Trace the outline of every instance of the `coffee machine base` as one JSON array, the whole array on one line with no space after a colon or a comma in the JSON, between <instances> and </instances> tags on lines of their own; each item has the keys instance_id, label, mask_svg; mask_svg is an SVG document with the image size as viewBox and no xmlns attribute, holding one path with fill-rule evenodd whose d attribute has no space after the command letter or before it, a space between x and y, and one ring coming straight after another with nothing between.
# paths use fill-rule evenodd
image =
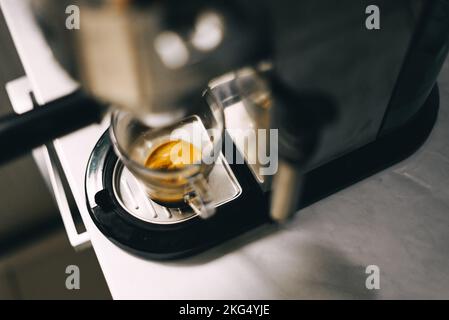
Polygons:
<instances>
[{"instance_id":1,"label":"coffee machine base","mask_svg":"<svg viewBox=\"0 0 449 320\"><path fill-rule=\"evenodd\" d=\"M159 260L181 258L198 253L264 224L271 223L269 216L269 192L264 192L246 164L229 165L240 187L240 193L229 201L220 204L215 215L206 220L193 215L176 223L153 223L139 219L129 213L118 199L113 184L114 169L119 161L113 151L107 131L98 142L90 158L86 176L86 195L89 209L92 219L101 232L118 246L132 253L146 258ZM439 104L438 88L435 86L423 107L406 125L390 133L363 147L313 170L305 175L305 184L298 210L305 207L384 169L404 159L414 153L427 139L437 119ZM92 188L93 184L98 189Z\"/></svg>"}]
</instances>

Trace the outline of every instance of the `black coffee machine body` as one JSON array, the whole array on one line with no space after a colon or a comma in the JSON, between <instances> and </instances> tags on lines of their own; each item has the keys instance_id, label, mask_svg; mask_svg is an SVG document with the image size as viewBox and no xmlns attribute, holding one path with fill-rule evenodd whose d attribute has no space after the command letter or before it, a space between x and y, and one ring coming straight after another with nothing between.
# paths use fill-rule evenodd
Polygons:
<instances>
[{"instance_id":1,"label":"black coffee machine body","mask_svg":"<svg viewBox=\"0 0 449 320\"><path fill-rule=\"evenodd\" d=\"M389 166L411 154L425 141L436 119L438 108L437 76L449 50L449 0L356 1L352 0L334 1L301 0L303 1L203 1L175 2L135 1L135 12L147 12L156 21L150 34L144 33L145 25L137 32L136 42L147 48L144 66L150 67L136 71L142 85L148 78L159 79L154 95L159 101L169 101L171 106L180 103L198 104L206 87L226 109L239 101L251 108L258 103L246 89L256 83L261 85L262 96L268 96L269 106L259 127L278 129L279 166L276 175L261 181L250 164L229 164L230 178L237 180L235 197L219 206L215 216L205 220L192 216L177 223L154 223L142 221L129 214L117 197L113 178L120 169L107 134L102 137L93 153L87 169L86 195L92 218L101 231L115 243L133 252L153 258L173 258L199 251L270 221L283 221L295 211ZM100 94L85 80L89 63L80 66L76 45L80 40L75 31L57 27L65 20L65 0L55 4L45 0L32 0L34 13L55 56L67 72L87 89L89 95L76 91L72 96L50 103L52 109L38 108L29 121L58 119L63 107L79 110L69 131L101 118L105 107L96 98L108 99L108 95ZM212 11L220 15L223 34L219 44L208 50L191 50L191 60L182 67L173 69L164 64L151 44L158 31L168 30L183 39L189 38L199 15ZM29 133L16 117L5 120L0 139L2 145L8 146L7 142L19 129L22 137ZM60 128L34 133L35 140L24 145L31 147L66 131ZM235 142L234 150L247 160L244 150ZM92 108L75 108L88 101ZM90 1L79 1L81 7ZM374 18L376 27L370 27Z\"/></svg>"},{"instance_id":2,"label":"black coffee machine body","mask_svg":"<svg viewBox=\"0 0 449 320\"><path fill-rule=\"evenodd\" d=\"M370 144L402 127L415 118L434 88L436 78L448 52L448 1L442 1L356 1L349 0L336 3L309 1L276 3L270 7L274 20L273 54L274 74L273 91L279 107L274 110L274 123L280 130L279 152L281 157L297 174L296 181L300 181L303 174ZM282 194L294 189L303 189L298 183L292 183L293 188L285 187L285 181L275 182L275 188L282 189ZM292 195L287 197L291 202L284 211L293 211L299 198ZM379 24L373 28L368 27L374 11L379 14ZM384 150L370 156L381 158L386 153L394 153L394 150ZM290 202L282 195L280 202Z\"/></svg>"}]
</instances>

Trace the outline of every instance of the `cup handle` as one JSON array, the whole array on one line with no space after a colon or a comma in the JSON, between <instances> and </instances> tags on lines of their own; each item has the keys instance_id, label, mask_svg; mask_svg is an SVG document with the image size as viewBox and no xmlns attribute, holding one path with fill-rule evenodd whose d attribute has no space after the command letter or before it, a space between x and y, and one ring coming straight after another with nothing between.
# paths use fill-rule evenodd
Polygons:
<instances>
[{"instance_id":1,"label":"cup handle","mask_svg":"<svg viewBox=\"0 0 449 320\"><path fill-rule=\"evenodd\" d=\"M204 219L211 217L215 212L215 208L212 203L212 198L210 192L210 187L207 181L202 174L201 174L194 177L189 180L189 186L191 190L188 192L184 198L185 202L192 208L194 212Z\"/></svg>"}]
</instances>

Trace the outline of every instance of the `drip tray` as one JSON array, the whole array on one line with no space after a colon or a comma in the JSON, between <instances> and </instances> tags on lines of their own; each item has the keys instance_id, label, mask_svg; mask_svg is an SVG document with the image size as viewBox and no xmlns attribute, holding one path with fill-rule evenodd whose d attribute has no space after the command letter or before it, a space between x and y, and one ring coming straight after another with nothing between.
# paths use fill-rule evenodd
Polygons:
<instances>
[{"instance_id":1,"label":"drip tray","mask_svg":"<svg viewBox=\"0 0 449 320\"><path fill-rule=\"evenodd\" d=\"M189 209L166 208L150 200L146 194L144 187L123 165L114 152L107 131L100 139L93 150L87 166L85 185L87 202L90 215L97 228L113 243L131 253L151 259L172 259L187 256L204 250L262 224L268 221L266 198L246 165L230 165L221 154L209 176L213 204L216 208L216 213L208 219L203 219Z\"/></svg>"},{"instance_id":2,"label":"drip tray","mask_svg":"<svg viewBox=\"0 0 449 320\"><path fill-rule=\"evenodd\" d=\"M159 224L172 224L184 222L197 216L195 212L187 207L181 209L177 208L167 208L149 199L142 185L123 164L121 161L117 161L114 167L112 175L112 186L115 197L122 208L128 213L136 218L148 223ZM209 176L209 184L211 188L212 200L213 207L218 207L237 198L242 192L241 187L223 155L221 154Z\"/></svg>"}]
</instances>

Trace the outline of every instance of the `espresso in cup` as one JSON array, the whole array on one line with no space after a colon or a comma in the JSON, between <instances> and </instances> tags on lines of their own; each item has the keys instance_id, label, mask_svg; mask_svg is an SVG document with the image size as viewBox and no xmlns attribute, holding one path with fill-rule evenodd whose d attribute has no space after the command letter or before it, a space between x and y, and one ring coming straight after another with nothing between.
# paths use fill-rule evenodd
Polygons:
<instances>
[{"instance_id":1,"label":"espresso in cup","mask_svg":"<svg viewBox=\"0 0 449 320\"><path fill-rule=\"evenodd\" d=\"M211 130L206 130L201 118L197 116L191 116L173 125L160 128L146 128L136 121L127 119L113 118L114 124L112 134L115 149L124 164L141 184L150 199L157 203L166 207L179 208L190 208L202 217L208 217L214 212L208 179L219 153L219 137L210 135Z\"/></svg>"},{"instance_id":2,"label":"espresso in cup","mask_svg":"<svg viewBox=\"0 0 449 320\"><path fill-rule=\"evenodd\" d=\"M182 169L186 166L201 162L201 151L191 143L180 139L178 140L174 140L168 141L160 145L151 152L145 162L145 167L149 168L149 169L166 170Z\"/></svg>"}]
</instances>

